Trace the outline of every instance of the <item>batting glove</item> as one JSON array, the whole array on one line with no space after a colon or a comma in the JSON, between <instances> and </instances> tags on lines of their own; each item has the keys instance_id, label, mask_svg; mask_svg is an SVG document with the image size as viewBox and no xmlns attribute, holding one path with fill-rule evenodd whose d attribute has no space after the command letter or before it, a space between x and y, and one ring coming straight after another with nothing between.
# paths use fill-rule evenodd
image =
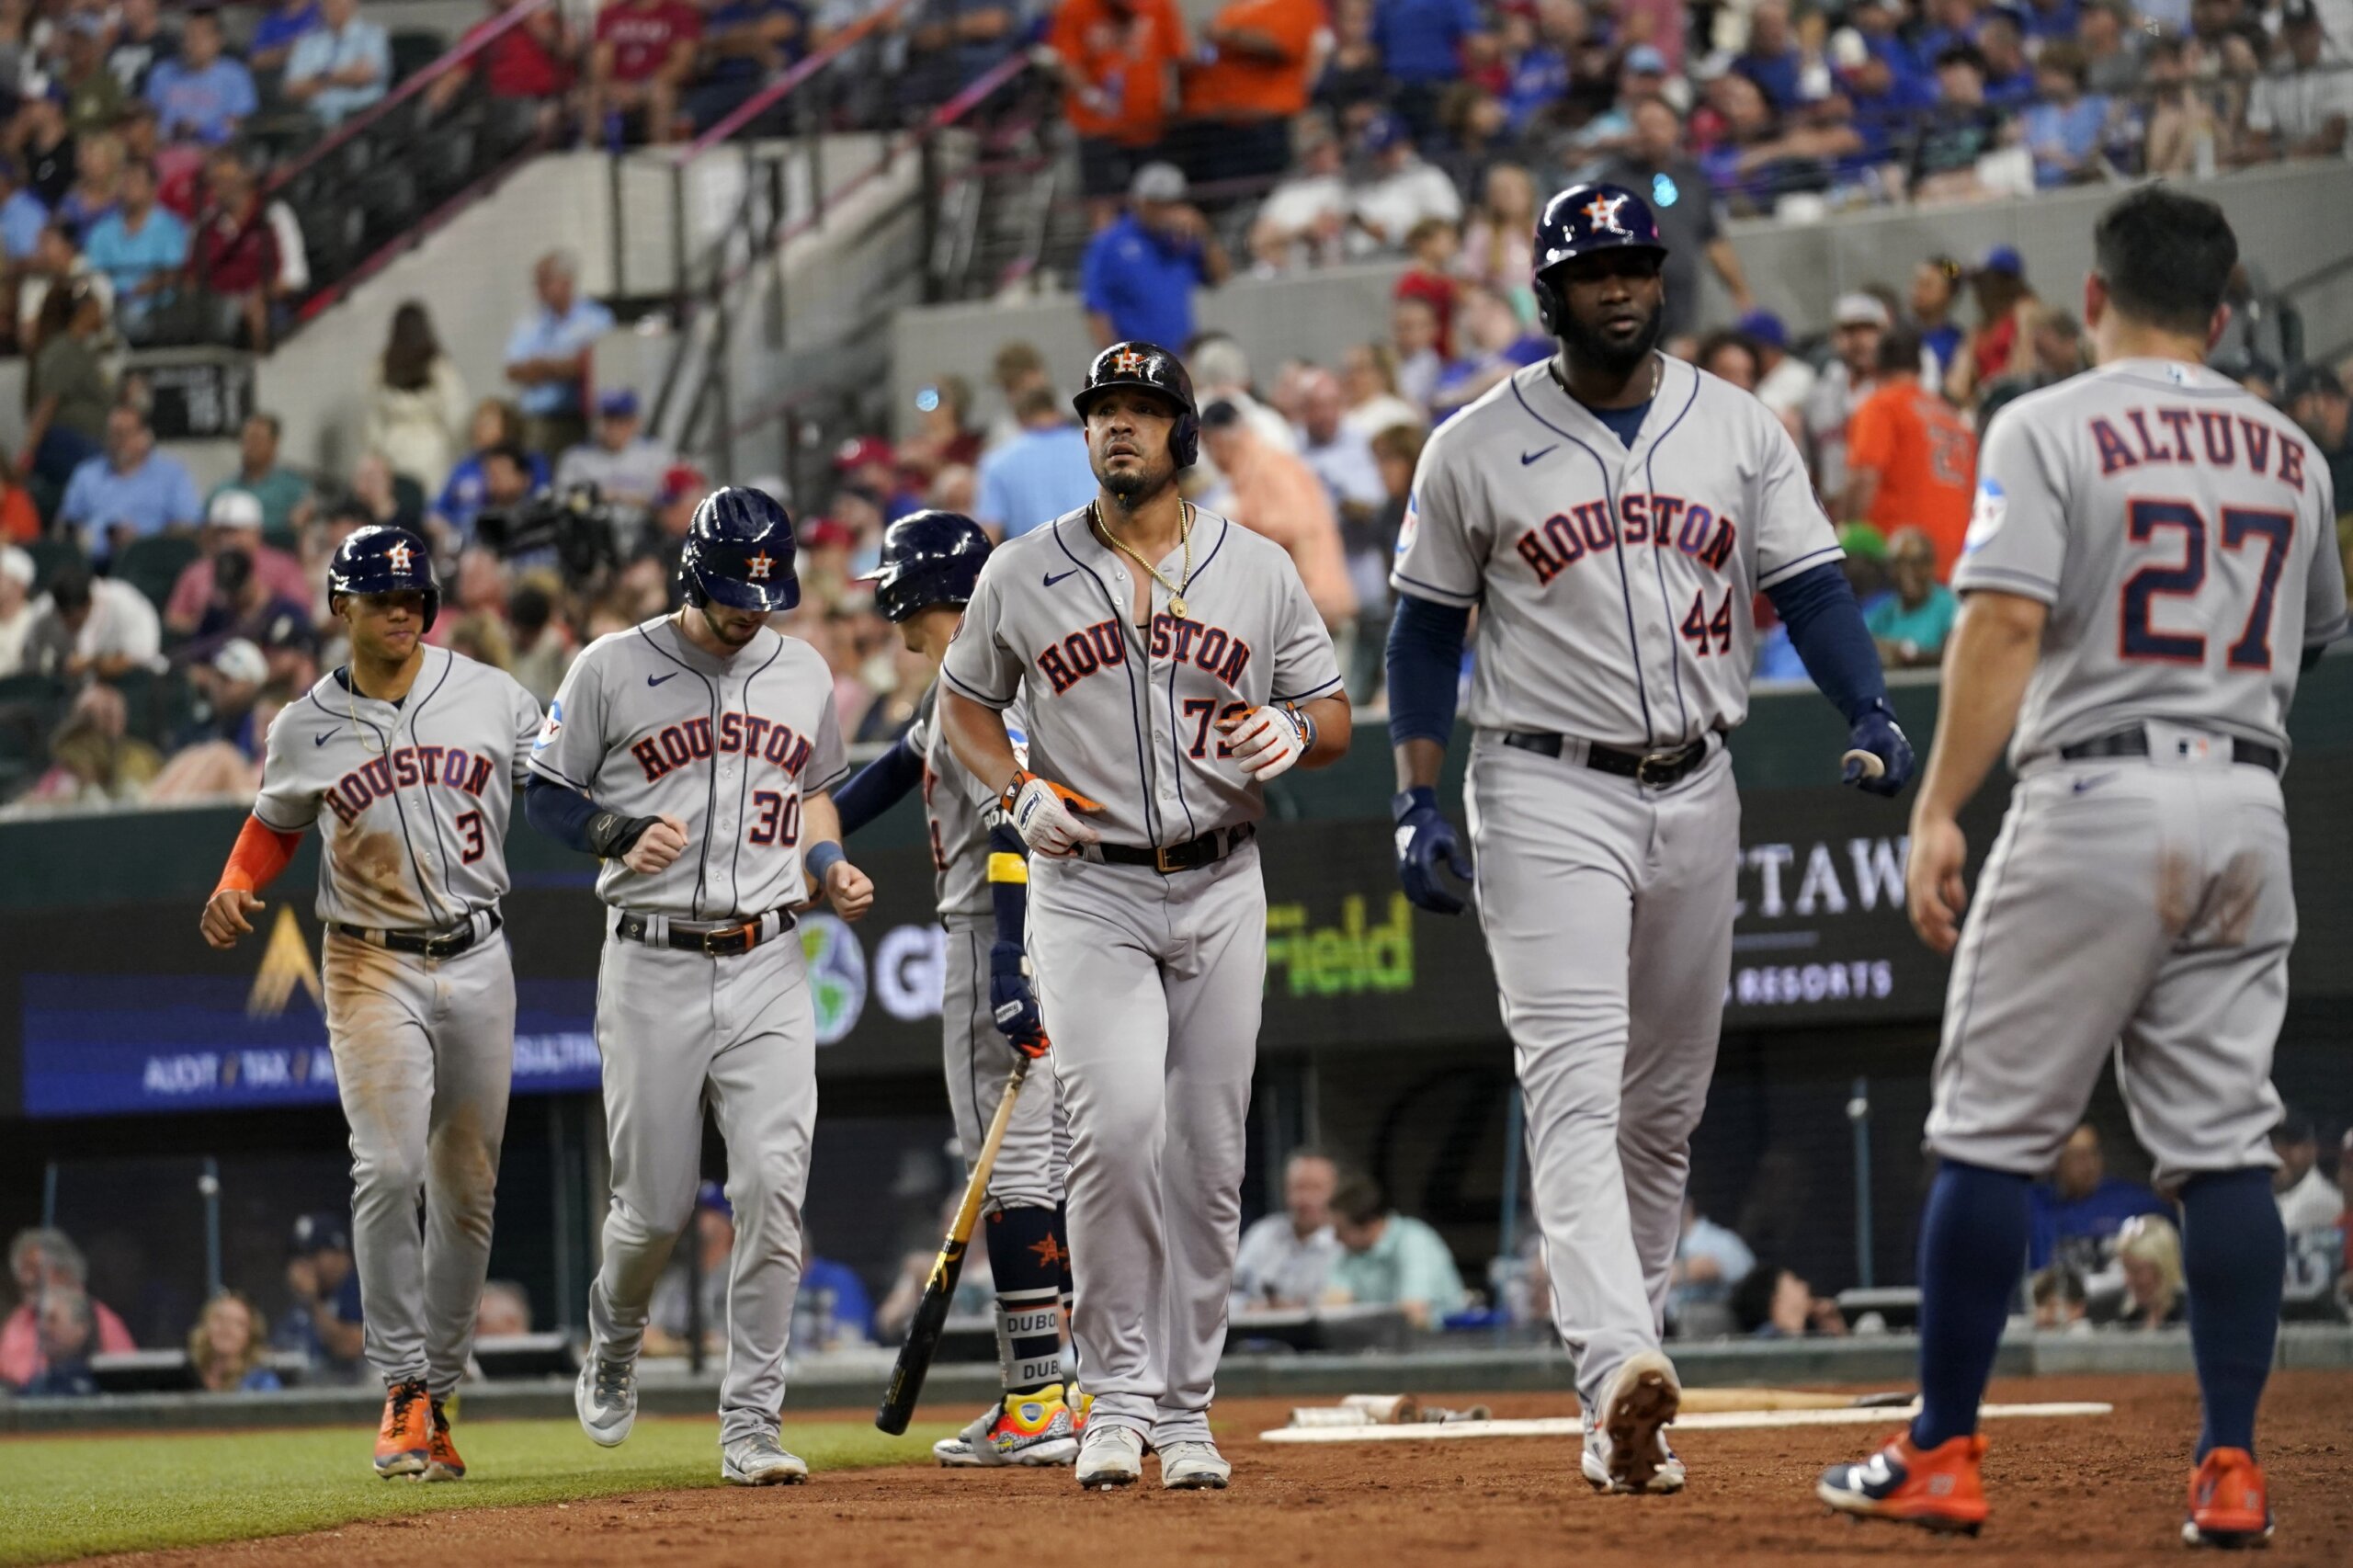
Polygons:
<instances>
[{"instance_id":1,"label":"batting glove","mask_svg":"<svg viewBox=\"0 0 2353 1568\"><path fill-rule=\"evenodd\" d=\"M1421 908L1442 915L1459 915L1467 907L1464 898L1451 890L1441 878L1441 867L1466 885L1473 879L1473 865L1437 803L1434 790L1426 785L1404 791L1392 798L1399 880L1410 902Z\"/></svg>"},{"instance_id":2,"label":"batting glove","mask_svg":"<svg viewBox=\"0 0 2353 1568\"><path fill-rule=\"evenodd\" d=\"M1287 771L1315 744L1316 731L1312 719L1298 710L1268 705L1253 709L1223 731L1230 754L1246 775L1263 783Z\"/></svg>"},{"instance_id":3,"label":"batting glove","mask_svg":"<svg viewBox=\"0 0 2353 1568\"><path fill-rule=\"evenodd\" d=\"M1915 764L1915 752L1884 699L1875 700L1850 730L1850 750L1864 752L1879 759L1883 770L1873 777L1860 758L1848 758L1843 771L1843 781L1878 796L1892 797L1899 793L1914 774Z\"/></svg>"},{"instance_id":4,"label":"batting glove","mask_svg":"<svg viewBox=\"0 0 2353 1568\"><path fill-rule=\"evenodd\" d=\"M990 966L993 1017L996 1028L1015 1048L1033 1061L1044 1057L1051 1045L1042 1026L1040 1008L1029 980L1023 947L1015 941L998 941L993 945Z\"/></svg>"},{"instance_id":5,"label":"batting glove","mask_svg":"<svg viewBox=\"0 0 2353 1568\"><path fill-rule=\"evenodd\" d=\"M1100 842L1100 831L1074 815L1074 812L1100 812L1101 805L1064 787L1026 772L1017 773L1003 792L1007 814L1028 847L1035 853L1056 858L1070 858L1084 845Z\"/></svg>"}]
</instances>

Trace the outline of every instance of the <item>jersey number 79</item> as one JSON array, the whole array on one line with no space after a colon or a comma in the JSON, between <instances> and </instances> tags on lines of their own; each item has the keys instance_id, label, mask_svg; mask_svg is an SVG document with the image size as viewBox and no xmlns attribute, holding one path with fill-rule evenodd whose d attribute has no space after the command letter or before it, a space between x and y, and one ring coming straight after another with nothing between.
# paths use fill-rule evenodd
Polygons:
<instances>
[{"instance_id":1,"label":"jersey number 79","mask_svg":"<svg viewBox=\"0 0 2353 1568\"><path fill-rule=\"evenodd\" d=\"M2130 660L2202 664L2208 642L2203 632L2162 631L2153 624L2154 601L2163 597L2195 596L2205 585L2208 573L2208 524L2197 506L2181 500L2133 499L2128 505L2128 537L2135 544L2153 545L2160 533L2179 532L2184 542L2177 563L2143 565L2123 582L2119 656ZM2234 670L2268 670L2272 665L2271 631L2278 585L2294 536L2294 517L2288 513L2226 507L2221 510L2221 549L2236 551L2258 540L2264 552L2256 590L2243 630L2227 650L2227 664Z\"/></svg>"}]
</instances>

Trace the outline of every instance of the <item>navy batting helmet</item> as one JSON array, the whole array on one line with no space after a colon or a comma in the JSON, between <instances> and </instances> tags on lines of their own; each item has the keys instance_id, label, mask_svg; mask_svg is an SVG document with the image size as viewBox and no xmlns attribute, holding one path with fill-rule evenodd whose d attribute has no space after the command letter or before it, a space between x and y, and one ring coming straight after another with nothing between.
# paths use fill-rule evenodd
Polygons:
<instances>
[{"instance_id":1,"label":"navy batting helmet","mask_svg":"<svg viewBox=\"0 0 2353 1568\"><path fill-rule=\"evenodd\" d=\"M1538 221L1533 247L1533 290L1540 317L1547 330L1557 337L1567 316L1561 295L1549 276L1552 269L1568 261L1610 250L1631 249L1650 253L1663 262L1667 253L1651 209L1636 193L1620 187L1601 182L1574 186L1551 198Z\"/></svg>"},{"instance_id":2,"label":"navy batting helmet","mask_svg":"<svg viewBox=\"0 0 2353 1568\"><path fill-rule=\"evenodd\" d=\"M423 629L429 631L438 615L439 592L427 545L421 537L403 528L370 524L354 530L338 547L327 569L330 604L337 595L369 595L415 590L423 596Z\"/></svg>"},{"instance_id":3,"label":"navy batting helmet","mask_svg":"<svg viewBox=\"0 0 2353 1568\"><path fill-rule=\"evenodd\" d=\"M961 607L970 603L980 572L992 546L981 526L961 513L928 509L913 513L890 525L883 537L879 568L860 579L873 584L877 608L890 622L902 623L924 608L940 605Z\"/></svg>"},{"instance_id":4,"label":"navy batting helmet","mask_svg":"<svg viewBox=\"0 0 2353 1568\"><path fill-rule=\"evenodd\" d=\"M1176 419L1170 435L1170 454L1176 469L1189 468L1197 461L1199 426L1194 391L1188 372L1176 354L1149 342L1135 340L1114 344L1095 357L1072 403L1083 421L1102 392L1117 387L1139 387L1157 393L1176 406Z\"/></svg>"},{"instance_id":5,"label":"navy batting helmet","mask_svg":"<svg viewBox=\"0 0 2353 1568\"><path fill-rule=\"evenodd\" d=\"M706 496L694 514L680 559L680 588L687 602L699 607L713 602L734 608L772 612L789 611L799 603L800 592L795 568L796 545L793 522L783 506L761 490L726 486Z\"/></svg>"}]
</instances>

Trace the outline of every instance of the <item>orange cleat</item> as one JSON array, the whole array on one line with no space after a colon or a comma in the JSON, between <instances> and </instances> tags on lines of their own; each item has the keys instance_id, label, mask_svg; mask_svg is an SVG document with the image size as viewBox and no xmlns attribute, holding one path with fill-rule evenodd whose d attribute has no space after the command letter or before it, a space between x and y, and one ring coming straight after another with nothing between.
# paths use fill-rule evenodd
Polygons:
<instances>
[{"instance_id":1,"label":"orange cleat","mask_svg":"<svg viewBox=\"0 0 2353 1568\"><path fill-rule=\"evenodd\" d=\"M426 1483L462 1480L466 1472L465 1463L455 1448L450 1434L450 1426L444 1400L435 1399L430 1402L430 1437L427 1466L422 1477Z\"/></svg>"},{"instance_id":2,"label":"orange cleat","mask_svg":"<svg viewBox=\"0 0 2353 1568\"><path fill-rule=\"evenodd\" d=\"M1856 1518L1875 1517L1916 1525L1936 1531L1977 1535L1987 1515L1979 1468L1987 1442L1979 1435L1953 1438L1925 1453L1914 1446L1907 1428L1866 1461L1833 1467L1824 1474L1816 1487L1817 1496L1836 1511Z\"/></svg>"},{"instance_id":3,"label":"orange cleat","mask_svg":"<svg viewBox=\"0 0 2353 1568\"><path fill-rule=\"evenodd\" d=\"M374 1452L374 1468L380 1476L388 1479L422 1474L427 1469L432 1440L432 1413L426 1385L421 1381L390 1384Z\"/></svg>"},{"instance_id":4,"label":"orange cleat","mask_svg":"<svg viewBox=\"0 0 2353 1568\"><path fill-rule=\"evenodd\" d=\"M2262 1469L2245 1449L2224 1448L2211 1450L2193 1472L2188 1484L2188 1515L2181 1528L2184 1544L2230 1549L2265 1544L2273 1533L2273 1522L2268 1501L2268 1487Z\"/></svg>"}]
</instances>

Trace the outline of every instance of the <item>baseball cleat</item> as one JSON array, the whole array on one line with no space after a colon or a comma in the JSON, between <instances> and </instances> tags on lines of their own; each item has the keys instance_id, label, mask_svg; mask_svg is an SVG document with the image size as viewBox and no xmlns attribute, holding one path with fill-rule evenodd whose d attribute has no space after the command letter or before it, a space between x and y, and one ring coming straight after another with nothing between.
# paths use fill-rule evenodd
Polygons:
<instances>
[{"instance_id":1,"label":"baseball cleat","mask_svg":"<svg viewBox=\"0 0 2353 1568\"><path fill-rule=\"evenodd\" d=\"M618 1446L630 1435L638 1404L632 1360L612 1360L600 1356L592 1345L575 1380L575 1411L584 1431L595 1442L607 1448Z\"/></svg>"},{"instance_id":2,"label":"baseball cleat","mask_svg":"<svg viewBox=\"0 0 2353 1568\"><path fill-rule=\"evenodd\" d=\"M1065 1403L1062 1384L1028 1393L1008 1393L960 1433L933 1445L935 1457L943 1466L953 1468L987 1468L1012 1465L1050 1466L1074 1463L1079 1446L1074 1419Z\"/></svg>"},{"instance_id":3,"label":"baseball cleat","mask_svg":"<svg viewBox=\"0 0 2353 1568\"><path fill-rule=\"evenodd\" d=\"M722 1480L731 1484L749 1486L800 1483L808 1481L809 1470L804 1461L783 1449L774 1432L762 1431L725 1443L722 1451Z\"/></svg>"},{"instance_id":4,"label":"baseball cleat","mask_svg":"<svg viewBox=\"0 0 2353 1568\"><path fill-rule=\"evenodd\" d=\"M1680 1387L1671 1361L1658 1351L1637 1352L1620 1366L1605 1386L1595 1425L1608 1442L1602 1461L1610 1490L1630 1493L1674 1491L1681 1485L1679 1463L1673 1485L1656 1485L1664 1463L1672 1457L1661 1431L1679 1411Z\"/></svg>"},{"instance_id":5,"label":"baseball cleat","mask_svg":"<svg viewBox=\"0 0 2353 1568\"><path fill-rule=\"evenodd\" d=\"M1231 1467L1211 1440L1188 1440L1174 1443L1160 1452L1164 1488L1169 1490L1225 1489L1230 1483Z\"/></svg>"},{"instance_id":6,"label":"baseball cleat","mask_svg":"<svg viewBox=\"0 0 2353 1568\"><path fill-rule=\"evenodd\" d=\"M420 1380L390 1384L374 1449L373 1465L378 1476L387 1479L420 1475L427 1470L431 1442L431 1417L426 1386Z\"/></svg>"},{"instance_id":7,"label":"baseball cleat","mask_svg":"<svg viewBox=\"0 0 2353 1568\"><path fill-rule=\"evenodd\" d=\"M1074 1383L1066 1387L1065 1403L1072 1415L1074 1436L1083 1439L1094 1403L1094 1398Z\"/></svg>"},{"instance_id":8,"label":"baseball cleat","mask_svg":"<svg viewBox=\"0 0 2353 1568\"><path fill-rule=\"evenodd\" d=\"M1638 1489L1614 1479L1611 1469L1611 1445L1608 1437L1597 1426L1586 1427L1581 1463L1584 1478L1598 1491L1631 1494ZM1656 1457L1649 1483L1642 1490L1659 1495L1682 1491L1687 1480L1685 1465L1670 1446L1664 1427L1655 1433Z\"/></svg>"},{"instance_id":9,"label":"baseball cleat","mask_svg":"<svg viewBox=\"0 0 2353 1568\"><path fill-rule=\"evenodd\" d=\"M1926 1452L1915 1448L1907 1428L1865 1461L1831 1467L1817 1483L1816 1495L1835 1511L1858 1518L1873 1517L1916 1525L1934 1531L1977 1535L1987 1515L1979 1469L1987 1441L1980 1435L1954 1437Z\"/></svg>"},{"instance_id":10,"label":"baseball cleat","mask_svg":"<svg viewBox=\"0 0 2353 1568\"><path fill-rule=\"evenodd\" d=\"M454 1446L444 1399L432 1399L430 1403L430 1437L427 1465L423 1474L423 1480L429 1482L460 1481L466 1475L466 1465Z\"/></svg>"},{"instance_id":11,"label":"baseball cleat","mask_svg":"<svg viewBox=\"0 0 2353 1568\"><path fill-rule=\"evenodd\" d=\"M2181 1528L2184 1544L2228 1549L2265 1545L2274 1531L2264 1471L2245 1449L2217 1449L2211 1451L2194 1471L2189 1481L2188 1514Z\"/></svg>"},{"instance_id":12,"label":"baseball cleat","mask_svg":"<svg viewBox=\"0 0 2353 1568\"><path fill-rule=\"evenodd\" d=\"M1142 1477L1143 1436L1131 1427L1094 1424L1081 1446L1075 1462L1075 1480L1084 1490L1106 1490L1135 1484Z\"/></svg>"}]
</instances>

